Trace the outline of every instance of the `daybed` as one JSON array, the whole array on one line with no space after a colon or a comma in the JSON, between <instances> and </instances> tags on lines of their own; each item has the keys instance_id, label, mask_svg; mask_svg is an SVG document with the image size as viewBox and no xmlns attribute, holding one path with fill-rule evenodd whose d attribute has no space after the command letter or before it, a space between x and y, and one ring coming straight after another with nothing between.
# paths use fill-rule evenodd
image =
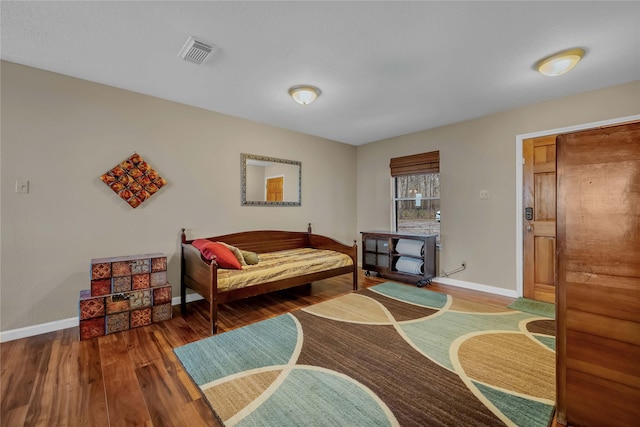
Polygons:
<instances>
[{"instance_id":1,"label":"daybed","mask_svg":"<svg viewBox=\"0 0 640 427\"><path fill-rule=\"evenodd\" d=\"M323 279L345 274L352 274L353 291L358 290L357 273L357 245L349 246L325 236L313 234L309 223L307 232L300 232L265 230L242 232L205 238L212 242L221 242L244 251L249 251L257 254L260 260L257 264L244 266L240 269L221 269L214 255L210 261L203 257L203 253L191 244L203 239L186 240L185 229L182 229L181 260L181 312L186 315L186 287L192 289L204 298L210 305L209 314L212 334L217 333L217 306L227 302L306 284Z\"/></svg>"}]
</instances>

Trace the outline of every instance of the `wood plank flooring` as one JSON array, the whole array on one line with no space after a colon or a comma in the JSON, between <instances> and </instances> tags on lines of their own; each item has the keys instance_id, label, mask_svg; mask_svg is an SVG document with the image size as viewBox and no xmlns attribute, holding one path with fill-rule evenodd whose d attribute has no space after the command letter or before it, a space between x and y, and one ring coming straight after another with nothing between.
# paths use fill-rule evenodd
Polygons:
<instances>
[{"instance_id":1,"label":"wood plank flooring","mask_svg":"<svg viewBox=\"0 0 640 427\"><path fill-rule=\"evenodd\" d=\"M173 348L208 337L208 305L202 301L189 303L189 313L184 317L180 315L179 306L174 306L172 320L87 341L79 341L77 327L0 344L0 426L20 426L220 426L218 422L173 352ZM351 292L350 275L314 282L310 290L304 287L247 299L224 305L219 308L219 330L223 332ZM513 299L433 283L429 289L488 304L507 306ZM387 280L360 274L360 288L368 287Z\"/></svg>"}]
</instances>

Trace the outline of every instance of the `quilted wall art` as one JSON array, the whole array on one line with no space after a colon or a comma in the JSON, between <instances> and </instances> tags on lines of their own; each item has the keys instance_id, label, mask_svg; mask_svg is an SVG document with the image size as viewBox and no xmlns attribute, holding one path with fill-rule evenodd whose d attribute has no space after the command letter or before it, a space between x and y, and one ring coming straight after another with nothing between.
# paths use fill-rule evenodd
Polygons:
<instances>
[{"instance_id":1,"label":"quilted wall art","mask_svg":"<svg viewBox=\"0 0 640 427\"><path fill-rule=\"evenodd\" d=\"M107 172L100 176L100 179L132 207L136 208L148 199L168 183L164 178L162 178L139 154L135 153Z\"/></svg>"}]
</instances>

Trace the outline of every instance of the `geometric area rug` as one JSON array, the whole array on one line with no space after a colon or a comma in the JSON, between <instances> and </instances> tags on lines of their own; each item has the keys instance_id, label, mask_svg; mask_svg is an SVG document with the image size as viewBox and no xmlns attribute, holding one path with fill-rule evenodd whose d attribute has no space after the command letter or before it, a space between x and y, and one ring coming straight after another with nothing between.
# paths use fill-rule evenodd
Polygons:
<instances>
[{"instance_id":1,"label":"geometric area rug","mask_svg":"<svg viewBox=\"0 0 640 427\"><path fill-rule=\"evenodd\" d=\"M555 321L535 314L477 303L416 287L386 281L381 284L176 348L175 353L220 420L227 426L548 426L553 417L555 397Z\"/></svg>"},{"instance_id":2,"label":"geometric area rug","mask_svg":"<svg viewBox=\"0 0 640 427\"><path fill-rule=\"evenodd\" d=\"M535 300L522 297L519 297L507 307L517 310L531 313L550 318L555 320L555 306L553 303L549 303Z\"/></svg>"}]
</instances>

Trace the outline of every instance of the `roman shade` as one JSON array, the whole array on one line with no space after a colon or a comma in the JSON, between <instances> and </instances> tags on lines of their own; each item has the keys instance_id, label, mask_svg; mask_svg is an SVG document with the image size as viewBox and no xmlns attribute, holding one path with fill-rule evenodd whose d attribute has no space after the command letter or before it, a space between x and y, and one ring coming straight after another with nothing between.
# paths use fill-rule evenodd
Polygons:
<instances>
[{"instance_id":1,"label":"roman shade","mask_svg":"<svg viewBox=\"0 0 640 427\"><path fill-rule=\"evenodd\" d=\"M425 153L393 158L390 161L391 176L394 177L407 175L411 175L435 173L439 173L439 151L435 151Z\"/></svg>"}]
</instances>

